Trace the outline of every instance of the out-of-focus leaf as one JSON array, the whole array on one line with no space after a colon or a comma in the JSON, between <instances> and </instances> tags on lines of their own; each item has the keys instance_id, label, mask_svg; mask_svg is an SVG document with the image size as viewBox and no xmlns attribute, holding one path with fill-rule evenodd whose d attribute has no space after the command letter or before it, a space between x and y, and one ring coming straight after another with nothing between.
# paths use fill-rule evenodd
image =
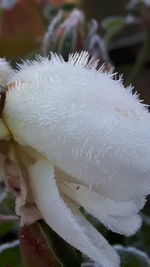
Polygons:
<instances>
[{"instance_id":1,"label":"out-of-focus leaf","mask_svg":"<svg viewBox=\"0 0 150 267\"><path fill-rule=\"evenodd\" d=\"M2 200L4 201L0 202L0 214L7 215L13 215L11 216L15 215L15 202L14 197L11 193L7 192L6 195L6 197Z\"/></svg>"},{"instance_id":2,"label":"out-of-focus leaf","mask_svg":"<svg viewBox=\"0 0 150 267\"><path fill-rule=\"evenodd\" d=\"M124 17L118 16L114 16L116 17L110 17L103 20L102 24L103 28L108 29L108 30L111 29L118 29L118 28L120 29L124 24Z\"/></svg>"},{"instance_id":3,"label":"out-of-focus leaf","mask_svg":"<svg viewBox=\"0 0 150 267\"><path fill-rule=\"evenodd\" d=\"M5 191L4 191L0 194L1 198L0 205L0 244L3 240L4 239L9 239L12 237L7 238L6 237L7 234L7 237L10 236L10 232L11 234L15 232L14 230L17 226L18 221L16 219L18 218L15 216L14 207L14 200L13 195ZM5 196L2 197L2 195L3 195ZM1 187L2 189L2 186Z\"/></svg>"},{"instance_id":4,"label":"out-of-focus leaf","mask_svg":"<svg viewBox=\"0 0 150 267\"><path fill-rule=\"evenodd\" d=\"M16 224L16 222L14 221L2 221L4 222L0 222L0 236L1 238L3 234L4 235L12 231Z\"/></svg>"},{"instance_id":5,"label":"out-of-focus leaf","mask_svg":"<svg viewBox=\"0 0 150 267\"><path fill-rule=\"evenodd\" d=\"M47 237L47 238L49 245L55 256L61 263L63 267L80 267L81 263L81 254L77 250L67 243L51 229L50 228L47 224L42 221L41 222L41 226L43 231Z\"/></svg>"},{"instance_id":6,"label":"out-of-focus leaf","mask_svg":"<svg viewBox=\"0 0 150 267\"><path fill-rule=\"evenodd\" d=\"M147 254L133 247L128 247L126 248L122 246L117 245L119 246L115 246L115 248L119 254L121 258L121 267L150 267L150 259Z\"/></svg>"},{"instance_id":7,"label":"out-of-focus leaf","mask_svg":"<svg viewBox=\"0 0 150 267\"><path fill-rule=\"evenodd\" d=\"M114 16L116 17L111 17L104 19L102 23L102 27L106 30L105 38L105 42L107 46L110 41L112 39L119 33L124 26L125 24L125 18L120 16Z\"/></svg>"},{"instance_id":8,"label":"out-of-focus leaf","mask_svg":"<svg viewBox=\"0 0 150 267\"><path fill-rule=\"evenodd\" d=\"M95 262L90 259L85 255L83 253L83 261L81 265L81 267L101 267L101 265L100 264Z\"/></svg>"},{"instance_id":9,"label":"out-of-focus leaf","mask_svg":"<svg viewBox=\"0 0 150 267\"><path fill-rule=\"evenodd\" d=\"M34 267L32 266L41 267L50 267L48 266L55 267L80 267L81 263L79 259L78 255L75 249L70 246L64 241L47 226L44 222L39 222L41 223L35 223L31 226L25 227L20 228L20 239L21 249L24 260L26 267Z\"/></svg>"},{"instance_id":10,"label":"out-of-focus leaf","mask_svg":"<svg viewBox=\"0 0 150 267\"><path fill-rule=\"evenodd\" d=\"M130 0L127 6L127 8L131 9L136 7L138 5L143 4L149 6L150 6L150 1L148 0Z\"/></svg>"},{"instance_id":11,"label":"out-of-focus leaf","mask_svg":"<svg viewBox=\"0 0 150 267\"><path fill-rule=\"evenodd\" d=\"M125 244L128 246L133 246L141 250L146 252L149 256L150 258L150 218L148 216L144 215L143 216L143 224L141 229L134 235L125 239Z\"/></svg>"},{"instance_id":12,"label":"out-of-focus leaf","mask_svg":"<svg viewBox=\"0 0 150 267\"><path fill-rule=\"evenodd\" d=\"M0 246L0 266L3 267L24 267L23 263L22 263L18 240L8 243L6 243Z\"/></svg>"},{"instance_id":13,"label":"out-of-focus leaf","mask_svg":"<svg viewBox=\"0 0 150 267\"><path fill-rule=\"evenodd\" d=\"M142 27L141 28L141 23L140 18L131 14L126 15L128 16L119 16L109 17L103 20L101 24L105 31L104 38L106 44L109 49L116 49L124 47L128 47L132 45L138 44L144 41L145 33Z\"/></svg>"},{"instance_id":14,"label":"out-of-focus leaf","mask_svg":"<svg viewBox=\"0 0 150 267\"><path fill-rule=\"evenodd\" d=\"M74 3L72 0L72 3L66 3L62 5L62 9L64 9L66 11L70 11L74 9L77 5L77 3L75 3L79 1L74 1Z\"/></svg>"}]
</instances>

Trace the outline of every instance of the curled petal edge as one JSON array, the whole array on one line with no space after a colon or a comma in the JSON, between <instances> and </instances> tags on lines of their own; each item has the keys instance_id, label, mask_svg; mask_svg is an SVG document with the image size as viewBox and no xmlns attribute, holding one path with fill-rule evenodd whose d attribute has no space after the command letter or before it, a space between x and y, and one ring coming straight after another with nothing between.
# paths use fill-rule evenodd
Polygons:
<instances>
[{"instance_id":1,"label":"curled petal edge","mask_svg":"<svg viewBox=\"0 0 150 267\"><path fill-rule=\"evenodd\" d=\"M129 236L133 234L140 228L142 221L142 217L136 213L144 206L145 202L144 198L126 202L117 202L115 201L100 195L97 192L93 191L86 186L78 184L71 183L59 181L59 187L61 191L78 204L83 207L84 207L87 212L95 217L107 227L111 230L117 233L122 234Z\"/></svg>"},{"instance_id":2,"label":"curled petal edge","mask_svg":"<svg viewBox=\"0 0 150 267\"><path fill-rule=\"evenodd\" d=\"M40 211L48 225L62 237L66 241L79 250L87 255L103 267L120 267L120 262L119 257L116 252L108 243L104 238L84 217L79 211L76 205L72 201L65 197L67 204L64 200L60 195L56 182L55 178L53 165L49 161L45 160L38 160L34 165L30 165L28 169L30 177L31 186L33 193L35 201Z\"/></svg>"}]
</instances>

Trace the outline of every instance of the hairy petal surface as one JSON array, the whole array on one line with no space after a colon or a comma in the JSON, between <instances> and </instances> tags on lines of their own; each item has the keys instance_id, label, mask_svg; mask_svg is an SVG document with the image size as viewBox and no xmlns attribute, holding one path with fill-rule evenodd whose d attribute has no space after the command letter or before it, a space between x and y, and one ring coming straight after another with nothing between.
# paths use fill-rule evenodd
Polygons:
<instances>
[{"instance_id":1,"label":"hairy petal surface","mask_svg":"<svg viewBox=\"0 0 150 267\"><path fill-rule=\"evenodd\" d=\"M61 57L54 55L50 61L45 58L40 58L33 62L27 62L22 65L19 70L10 81L10 83L16 82L13 88L8 91L3 115L15 139L18 143L32 147L41 153L62 170L71 176L75 177L76 181L87 185L92 184L96 191L111 199L118 201L128 201L137 197L142 197L150 192L150 166L149 162L150 154L150 147L146 144L150 144L150 116L143 104L141 104L136 95L132 95L131 88L124 88L121 82L112 79L113 74L105 73L101 70L96 72L95 68L97 63L88 63L88 53L81 53L70 57L68 62L64 62Z\"/></svg>"},{"instance_id":2,"label":"hairy petal surface","mask_svg":"<svg viewBox=\"0 0 150 267\"><path fill-rule=\"evenodd\" d=\"M46 160L41 160L29 167L29 173L34 197L38 207L45 220L54 231L55 231L64 239L69 243L90 257L97 262L98 262L104 267L115 267L119 266L119 259L116 253L113 249L95 228L91 225L87 221L83 216L78 210L76 206L69 199L66 204L63 199L60 195L55 181L53 165Z\"/></svg>"},{"instance_id":3,"label":"hairy petal surface","mask_svg":"<svg viewBox=\"0 0 150 267\"><path fill-rule=\"evenodd\" d=\"M140 216L136 214L143 206L145 203L145 199L135 201L123 202L117 202L103 196L101 196L96 192L93 191L87 187L82 185L64 182L60 181L59 184L59 188L69 197L77 203L85 208L87 212L95 217L107 227L113 231L121 234L130 235L135 233L139 229L141 225L141 221L142 221Z\"/></svg>"},{"instance_id":4,"label":"hairy petal surface","mask_svg":"<svg viewBox=\"0 0 150 267\"><path fill-rule=\"evenodd\" d=\"M9 64L4 58L0 58L0 85L4 85L2 86L6 85L6 84L10 78L10 77L13 73L13 72Z\"/></svg>"}]
</instances>

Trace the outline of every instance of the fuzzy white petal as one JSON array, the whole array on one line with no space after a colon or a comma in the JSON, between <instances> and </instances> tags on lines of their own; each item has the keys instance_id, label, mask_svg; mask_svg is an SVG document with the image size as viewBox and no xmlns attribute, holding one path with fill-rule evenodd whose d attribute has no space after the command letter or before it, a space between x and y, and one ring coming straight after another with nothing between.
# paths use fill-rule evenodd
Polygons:
<instances>
[{"instance_id":1,"label":"fuzzy white petal","mask_svg":"<svg viewBox=\"0 0 150 267\"><path fill-rule=\"evenodd\" d=\"M124 202L120 202L114 201L97 193L90 188L81 184L78 184L70 183L62 181L58 181L60 189L66 194L73 200L80 203L80 204L85 206L86 205L90 210L90 207L95 206L95 209L100 210L101 213L110 215L111 216L129 216L134 214L138 212L143 207L145 203L145 199L139 200L139 199L132 201ZM86 199L86 203L84 203L85 201Z\"/></svg>"},{"instance_id":2,"label":"fuzzy white petal","mask_svg":"<svg viewBox=\"0 0 150 267\"><path fill-rule=\"evenodd\" d=\"M10 78L10 76L11 76L13 72L9 64L4 58L0 58L0 85L4 85L2 86L6 85L6 84Z\"/></svg>"},{"instance_id":3,"label":"fuzzy white petal","mask_svg":"<svg viewBox=\"0 0 150 267\"><path fill-rule=\"evenodd\" d=\"M116 253L107 242L87 221L80 213L74 205L70 200L67 204L71 207L71 211L65 203L59 193L54 176L54 170L52 165L46 160L40 160L35 164L29 167L29 172L31 180L31 184L35 200L45 220L54 231L55 231L63 238L69 243L90 257L97 262L98 262L104 267L115 267L119 266L119 259Z\"/></svg>"},{"instance_id":4,"label":"fuzzy white petal","mask_svg":"<svg viewBox=\"0 0 150 267\"><path fill-rule=\"evenodd\" d=\"M14 136L15 140L21 144L30 146L40 152L66 173L76 178L76 181L87 185L92 184L96 191L108 197L117 201L127 201L133 198L142 197L150 192L150 166L149 162L150 154L150 147L146 144L150 144L150 116L144 106L138 101L137 96L132 94L129 90L124 88L120 81L116 81L112 79L112 75L100 71L98 72L88 64L88 53L84 53L70 57L69 62L65 62L55 54L51 61L44 58L34 62L24 64L9 82L18 81L24 81L19 83L7 93L4 113L4 117Z\"/></svg>"},{"instance_id":5,"label":"fuzzy white petal","mask_svg":"<svg viewBox=\"0 0 150 267\"><path fill-rule=\"evenodd\" d=\"M63 182L59 182L59 187L61 190L63 192L74 201L85 208L87 212L95 217L107 227L113 231L122 234L129 235L133 234L140 228L142 220L140 216L136 214L143 206L146 200L136 201L122 202L116 202L108 198L106 198L91 190L85 186L77 184Z\"/></svg>"}]
</instances>

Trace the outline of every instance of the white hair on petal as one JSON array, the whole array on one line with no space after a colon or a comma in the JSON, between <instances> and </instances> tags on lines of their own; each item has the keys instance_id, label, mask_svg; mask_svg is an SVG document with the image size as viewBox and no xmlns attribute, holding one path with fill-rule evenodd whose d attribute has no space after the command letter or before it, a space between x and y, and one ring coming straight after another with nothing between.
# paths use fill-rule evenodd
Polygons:
<instances>
[{"instance_id":1,"label":"white hair on petal","mask_svg":"<svg viewBox=\"0 0 150 267\"><path fill-rule=\"evenodd\" d=\"M83 51L79 53L78 52L69 54L68 61L66 62L61 55L54 52L50 52L50 59L48 56L44 57L40 55L36 55L34 59L32 60L25 60L27 61L22 60L22 62L17 64L17 69L15 70L16 74L22 70L27 70L28 68L36 65L37 67L41 65L49 67L53 65L58 66L62 64L66 64L67 65L69 64L75 67L80 67L87 70L88 71L94 71L97 75L101 73L102 73L108 77L112 80L116 82L116 84L123 86L123 82L122 75L118 75L118 73L114 71L114 67L112 67L108 72L105 68L105 63L103 63L98 69L98 66L99 60L94 58L94 57L89 58L91 57L87 51ZM134 87L130 86L125 89L130 93L128 94L132 94L135 99L138 100L138 103L141 104L142 100L139 99L139 95L135 92L133 95L132 91ZM148 105L146 105L142 104L143 107L147 109Z\"/></svg>"},{"instance_id":2,"label":"white hair on petal","mask_svg":"<svg viewBox=\"0 0 150 267\"><path fill-rule=\"evenodd\" d=\"M78 65L81 66L85 67L87 64L89 59L89 55L88 52L82 51L81 53L77 53L73 54L70 55L69 58L68 62L76 66Z\"/></svg>"},{"instance_id":3,"label":"white hair on petal","mask_svg":"<svg viewBox=\"0 0 150 267\"><path fill-rule=\"evenodd\" d=\"M53 63L64 63L65 62L62 56L63 55L58 54L54 52L50 52L50 57L51 55L50 61Z\"/></svg>"},{"instance_id":4,"label":"white hair on petal","mask_svg":"<svg viewBox=\"0 0 150 267\"><path fill-rule=\"evenodd\" d=\"M96 59L93 57L90 58L90 56L88 52L87 51L83 51L80 53L70 54L69 57L68 63L69 63L75 66L82 66L84 68L92 70L96 70L99 62L99 59ZM105 69L102 66L101 71L102 69L102 68Z\"/></svg>"},{"instance_id":5,"label":"white hair on petal","mask_svg":"<svg viewBox=\"0 0 150 267\"><path fill-rule=\"evenodd\" d=\"M11 76L13 76L13 71L8 61L4 58L0 58L0 83L3 87L5 85Z\"/></svg>"},{"instance_id":6,"label":"white hair on petal","mask_svg":"<svg viewBox=\"0 0 150 267\"><path fill-rule=\"evenodd\" d=\"M21 60L21 63L18 63L16 68L15 72L17 72L24 69L24 70L28 68L30 66L37 64L37 63L44 64L44 65L48 63L57 64L63 63L70 64L74 66L80 66L87 69L91 70L95 70L97 72L103 72L109 75L109 77L114 79L117 73L115 72L114 74L114 67L112 67L108 72L105 68L105 63L104 63L97 69L99 61L99 59L95 59L94 57L89 58L91 57L87 51L83 51L79 53L78 52L69 54L68 60L67 62L63 59L62 55L58 54L54 52L50 52L50 60L49 57L42 57L41 55L37 55L36 54L35 59L29 60Z\"/></svg>"}]
</instances>

